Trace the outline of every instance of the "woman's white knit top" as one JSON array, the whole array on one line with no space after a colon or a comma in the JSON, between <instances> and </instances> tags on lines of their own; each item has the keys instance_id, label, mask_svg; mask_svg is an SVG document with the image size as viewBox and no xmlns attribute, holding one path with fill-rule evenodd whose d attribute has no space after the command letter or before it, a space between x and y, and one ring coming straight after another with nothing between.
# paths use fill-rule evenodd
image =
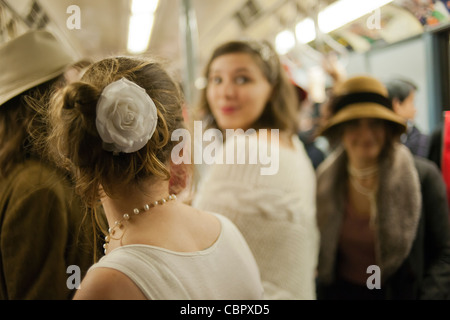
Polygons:
<instances>
[{"instance_id":1,"label":"woman's white knit top","mask_svg":"<svg viewBox=\"0 0 450 320\"><path fill-rule=\"evenodd\" d=\"M261 175L261 168L269 166L259 162L255 164L213 164L206 169L193 202L193 206L208 211L218 212L230 218L241 231L256 259L262 278L266 299L316 299L315 276L319 246L319 233L316 221L316 206L315 202L316 180L314 169L302 143L297 136L292 136L294 149L279 145L279 164L278 173L271 175ZM239 150L235 157L242 157ZM257 147L261 148L261 141Z\"/></svg>"}]
</instances>

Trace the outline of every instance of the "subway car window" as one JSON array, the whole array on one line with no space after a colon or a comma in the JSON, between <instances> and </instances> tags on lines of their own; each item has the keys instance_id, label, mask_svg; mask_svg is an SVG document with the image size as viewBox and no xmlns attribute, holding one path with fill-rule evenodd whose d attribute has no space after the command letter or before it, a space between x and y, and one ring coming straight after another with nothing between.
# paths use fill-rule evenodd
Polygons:
<instances>
[{"instance_id":1,"label":"subway car window","mask_svg":"<svg viewBox=\"0 0 450 320\"><path fill-rule=\"evenodd\" d=\"M278 318L296 311L298 300L450 300L450 0L13 0L0 0L0 300L172 300L173 304L154 304L169 316L199 315L213 317L250 314Z\"/></svg>"}]
</instances>

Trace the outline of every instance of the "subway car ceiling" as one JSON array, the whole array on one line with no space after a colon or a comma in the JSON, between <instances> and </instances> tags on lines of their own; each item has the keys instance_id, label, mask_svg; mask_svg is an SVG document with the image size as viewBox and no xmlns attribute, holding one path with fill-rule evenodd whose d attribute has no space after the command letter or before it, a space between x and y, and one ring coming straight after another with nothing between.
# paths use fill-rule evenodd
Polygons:
<instances>
[{"instance_id":1,"label":"subway car ceiling","mask_svg":"<svg viewBox=\"0 0 450 320\"><path fill-rule=\"evenodd\" d=\"M319 103L324 97L323 90L317 90L317 85L325 87L328 80L320 69L325 55L335 53L349 74L360 73L370 73L383 79L393 76L401 76L415 80L419 88L417 95L418 123L422 130L429 132L439 123L442 110L450 110L449 85L449 51L450 1L445 0L228 0L95 0L0 0L0 44L32 28L45 28L55 33L76 57L94 59L117 54L154 54L170 61L170 65L183 83L189 103L194 100L195 92L202 84L200 76L204 64L214 47L227 40L245 38L269 40L277 49L295 81L310 90L312 99Z\"/></svg>"}]
</instances>

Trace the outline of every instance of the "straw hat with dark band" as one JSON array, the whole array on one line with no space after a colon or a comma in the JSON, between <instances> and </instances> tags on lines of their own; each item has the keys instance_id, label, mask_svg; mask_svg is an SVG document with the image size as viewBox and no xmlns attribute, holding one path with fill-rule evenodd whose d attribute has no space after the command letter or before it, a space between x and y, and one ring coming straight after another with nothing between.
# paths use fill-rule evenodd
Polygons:
<instances>
[{"instance_id":1,"label":"straw hat with dark band","mask_svg":"<svg viewBox=\"0 0 450 320\"><path fill-rule=\"evenodd\" d=\"M324 127L320 131L320 135L328 136L332 134L333 129L339 125L348 121L364 118L373 118L385 120L394 127L395 132L401 134L406 130L406 123L404 119L399 116L393 111L391 102L388 98L388 92L385 86L381 82L374 78L369 76L357 76L349 79L337 87L334 92L335 97L333 98L329 107L332 115Z\"/></svg>"},{"instance_id":2,"label":"straw hat with dark band","mask_svg":"<svg viewBox=\"0 0 450 320\"><path fill-rule=\"evenodd\" d=\"M44 83L63 74L67 66L74 62L74 60L51 33L42 30L40 31L32 31L7 42L0 47L0 106L14 97L36 86Z\"/></svg>"}]
</instances>

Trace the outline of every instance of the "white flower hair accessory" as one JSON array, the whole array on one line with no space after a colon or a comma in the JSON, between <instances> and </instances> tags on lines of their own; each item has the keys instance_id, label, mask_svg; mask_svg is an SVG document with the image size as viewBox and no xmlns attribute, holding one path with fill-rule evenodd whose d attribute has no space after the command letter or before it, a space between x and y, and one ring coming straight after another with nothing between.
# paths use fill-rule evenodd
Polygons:
<instances>
[{"instance_id":1,"label":"white flower hair accessory","mask_svg":"<svg viewBox=\"0 0 450 320\"><path fill-rule=\"evenodd\" d=\"M103 149L112 152L116 155L120 152L127 153L131 153L139 150L145 146L155 132L158 118L156 106L153 101L144 89L135 83L124 78L110 84L104 88L97 104L96 111L96 124L97 130L103 142Z\"/></svg>"}]
</instances>

